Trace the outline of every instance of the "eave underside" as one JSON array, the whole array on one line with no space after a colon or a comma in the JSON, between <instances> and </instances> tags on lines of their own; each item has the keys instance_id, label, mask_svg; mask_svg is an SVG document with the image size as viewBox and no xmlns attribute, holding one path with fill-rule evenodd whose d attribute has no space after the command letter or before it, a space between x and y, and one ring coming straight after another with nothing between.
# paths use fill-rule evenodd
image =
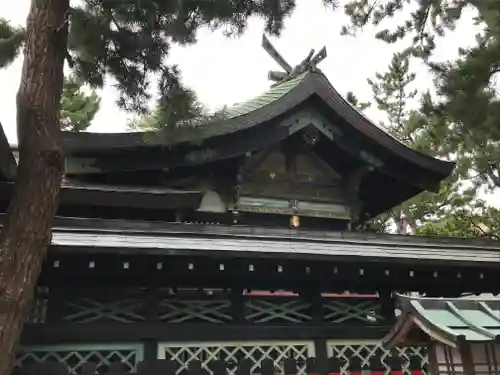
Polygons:
<instances>
[{"instance_id":1,"label":"eave underside","mask_svg":"<svg viewBox=\"0 0 500 375\"><path fill-rule=\"evenodd\" d=\"M402 236L358 233L253 227L171 223L152 223L140 221L76 219L58 217L54 226L54 245L62 248L81 247L95 248L96 253L118 248L125 252L136 253L143 251L159 252L184 251L190 252L203 251L213 254L218 251L233 256L237 254L254 254L258 257L280 257L284 255L292 258L305 259L309 257L329 257L333 260L337 257L373 260L382 259L408 263L423 262L448 264L453 263L500 266L500 248L494 241L410 236Z\"/></svg>"},{"instance_id":2,"label":"eave underside","mask_svg":"<svg viewBox=\"0 0 500 375\"><path fill-rule=\"evenodd\" d=\"M119 252L125 254L187 255L191 256L204 255L233 258L233 257L264 258L283 258L303 260L329 260L334 261L343 260L375 262L380 261L408 264L442 264L499 267L498 249L452 248L416 245L403 246L396 244L367 241L333 241L303 238L265 238L227 235L191 234L187 236L182 233L145 233L130 231L95 230L88 232L63 228L55 228L53 238L53 246L63 251L69 251L73 248L87 249L86 252L98 254Z\"/></svg>"},{"instance_id":3,"label":"eave underside","mask_svg":"<svg viewBox=\"0 0 500 375\"><path fill-rule=\"evenodd\" d=\"M202 198L202 192L196 191L180 191L172 189L158 188L143 186L118 186L98 184L88 184L62 183L58 213L67 216L90 215L86 217L102 216L109 217L124 215L125 217L130 216L144 219L149 218L153 219L156 211L196 210L199 206ZM13 182L0 182L0 213L6 211L14 186Z\"/></svg>"},{"instance_id":4,"label":"eave underside","mask_svg":"<svg viewBox=\"0 0 500 375\"><path fill-rule=\"evenodd\" d=\"M373 292L378 289L420 291L436 295L469 292L495 292L500 286L497 275L500 264L497 248L455 241L444 242L400 236L385 236L332 232L293 230L277 230L270 228L233 227L205 225L132 222L120 223L104 220L91 221L58 218L55 223L52 247L43 274L52 277L59 274L67 281L76 278L78 282L108 283L112 280L118 283L141 282L152 274L161 273L161 279L191 284L203 275L219 286L234 282L242 282L265 288L274 288L319 283L327 289L338 291L360 289ZM122 264L126 261L131 263L130 269L124 270ZM89 261L94 261L98 266L89 270ZM55 263L67 266L54 269ZM162 270L157 269L158 263L163 263ZM197 271L191 271L189 264Z\"/></svg>"}]
</instances>

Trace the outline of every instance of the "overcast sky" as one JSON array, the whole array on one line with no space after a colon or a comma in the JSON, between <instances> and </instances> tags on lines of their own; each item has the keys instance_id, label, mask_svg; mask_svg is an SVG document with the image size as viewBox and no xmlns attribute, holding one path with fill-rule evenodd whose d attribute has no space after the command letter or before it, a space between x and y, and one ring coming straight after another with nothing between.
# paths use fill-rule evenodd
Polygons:
<instances>
[{"instance_id":1,"label":"overcast sky","mask_svg":"<svg viewBox=\"0 0 500 375\"><path fill-rule=\"evenodd\" d=\"M311 48L318 50L323 46L327 47L328 56L319 66L340 93L344 95L352 90L360 100L370 100L372 95L366 79L374 76L375 72L385 71L392 56L398 47L374 40L374 29L367 28L357 37L340 36L340 28L348 21L341 9L334 11L323 6L321 0L297 0L298 5L292 17L287 20L285 29L280 38L271 40L277 49L292 66L300 62L308 53ZM211 109L219 109L223 106L243 101L261 93L269 87L267 71L280 69L261 47L263 23L260 19L251 19L243 37L228 39L219 32L199 31L197 44L189 47L173 47L168 62L179 64L185 83L196 91L201 102ZM11 143L17 143L15 123L16 123L15 95L19 84L22 61L20 57L12 66L0 72L0 80L2 87L0 91L0 120ZM89 130L97 132L116 132L125 131L128 114L118 109L115 103L118 96L110 83L99 93L102 97L101 108ZM439 41L434 58L441 61L455 58L459 47L473 46L475 30L472 21L474 14L470 12L463 16L455 31ZM0 1L0 15L18 25L24 25L29 6L30 0L11 1ZM416 88L422 91L432 88L432 78L421 63L414 62L411 69L417 73ZM377 124L384 117L375 109L370 109L365 113ZM401 17L393 21L397 24ZM500 202L500 197L494 201Z\"/></svg>"},{"instance_id":2,"label":"overcast sky","mask_svg":"<svg viewBox=\"0 0 500 375\"><path fill-rule=\"evenodd\" d=\"M356 37L342 37L339 32L341 27L347 20L341 9L334 11L324 7L321 0L299 0L295 13L286 23L286 28L279 39L272 39L273 44L292 66L300 62L312 48L318 50L325 45L329 56L319 66L341 94L352 91L362 100L371 99L371 91L365 80L376 72L385 70L396 47L374 40L373 30L368 29ZM201 101L209 108L214 109L250 98L261 93L269 87L267 72L272 69L279 70L279 66L271 59L261 47L263 23L260 19L252 19L245 34L241 38L227 39L219 32L212 33L206 30L199 32L198 44L188 47L174 47L168 62L179 64L186 84L196 91ZM15 96L19 83L22 62L20 57L12 66L0 72L1 88L0 93L1 103L0 118L10 142L16 142L15 117ZM127 116L115 106L116 93L111 84L102 90L102 107L89 130L99 132L125 131ZM473 42L472 22L470 17L466 17L452 35L439 43L436 58L441 60L456 57L458 46L466 46ZM0 1L0 15L19 25L24 25L29 6L30 0ZM418 88L422 90L432 87L432 81L425 68L416 63L412 67L418 74ZM377 122L382 118L376 110L370 110L367 115Z\"/></svg>"}]
</instances>

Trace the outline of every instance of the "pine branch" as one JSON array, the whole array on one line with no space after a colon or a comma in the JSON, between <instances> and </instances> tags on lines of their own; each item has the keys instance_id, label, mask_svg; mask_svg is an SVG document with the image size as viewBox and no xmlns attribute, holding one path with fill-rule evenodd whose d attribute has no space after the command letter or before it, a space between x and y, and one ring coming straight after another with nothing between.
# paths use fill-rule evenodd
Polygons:
<instances>
[{"instance_id":1,"label":"pine branch","mask_svg":"<svg viewBox=\"0 0 500 375\"><path fill-rule=\"evenodd\" d=\"M15 60L19 53L26 37L26 33L24 29L16 30L12 28L6 24L2 24L0 27L2 27L2 30L0 30L0 68L3 68L11 64Z\"/></svg>"},{"instance_id":2,"label":"pine branch","mask_svg":"<svg viewBox=\"0 0 500 375\"><path fill-rule=\"evenodd\" d=\"M488 176L495 185L500 188L500 172L499 174L500 169L493 166L489 166L486 173L487 173Z\"/></svg>"}]
</instances>

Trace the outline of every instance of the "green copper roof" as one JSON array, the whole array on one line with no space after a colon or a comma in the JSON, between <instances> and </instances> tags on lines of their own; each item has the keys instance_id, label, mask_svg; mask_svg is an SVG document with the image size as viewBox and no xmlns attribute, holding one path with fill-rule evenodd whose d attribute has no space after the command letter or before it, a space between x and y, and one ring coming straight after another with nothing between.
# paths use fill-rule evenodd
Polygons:
<instances>
[{"instance_id":1,"label":"green copper roof","mask_svg":"<svg viewBox=\"0 0 500 375\"><path fill-rule=\"evenodd\" d=\"M228 118L233 118L244 115L263 107L279 99L285 95L298 85L307 75L307 71L292 79L286 81L273 87L269 90L258 96L242 103L235 104L227 110L227 114Z\"/></svg>"},{"instance_id":2,"label":"green copper roof","mask_svg":"<svg viewBox=\"0 0 500 375\"><path fill-rule=\"evenodd\" d=\"M425 332L436 340L451 345L463 341L482 342L500 339L500 299L458 298L454 299L436 298L419 298L403 296L398 296L398 302L402 310L402 315L393 330L384 340L392 345L396 345L400 342L405 340L405 336L411 332L410 326L415 325L422 331L425 327Z\"/></svg>"}]
</instances>

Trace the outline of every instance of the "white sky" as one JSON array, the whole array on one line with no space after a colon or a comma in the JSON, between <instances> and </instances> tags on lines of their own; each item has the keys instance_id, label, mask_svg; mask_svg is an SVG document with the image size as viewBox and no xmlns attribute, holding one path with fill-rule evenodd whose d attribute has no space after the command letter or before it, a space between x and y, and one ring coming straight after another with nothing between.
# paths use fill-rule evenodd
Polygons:
<instances>
[{"instance_id":1,"label":"white sky","mask_svg":"<svg viewBox=\"0 0 500 375\"><path fill-rule=\"evenodd\" d=\"M321 0L298 0L298 5L292 17L287 20L285 30L279 39L272 39L273 44L292 66L300 62L313 47L317 51L325 44L329 55L319 66L339 92L344 94L351 90L362 100L371 99L371 91L366 81L378 71L384 71L397 47L373 39L373 30L367 29L356 38L340 36L340 29L347 21L342 9L335 11L324 7ZM179 64L185 83L196 91L201 101L211 110L250 98L261 93L270 86L266 75L269 70L280 70L279 66L271 59L261 47L263 23L260 19L252 19L245 34L241 38L228 39L219 32L213 33L206 30L199 32L199 43L189 47L174 47L168 61ZM22 62L20 57L12 66L0 72L0 82L2 86L0 93L0 118L10 142L16 142L15 117L15 96L19 83ZM109 84L102 91L102 106L89 130L99 132L110 132L125 131L127 116L115 106L116 92ZM470 17L466 17L452 35L439 43L436 56L441 60L455 58L458 47L473 43L474 33L471 29ZM29 6L30 0L0 1L0 15L18 25L24 25ZM418 75L418 88L424 90L433 86L431 77L420 64L416 63L412 66ZM382 119L374 109L366 113L376 122Z\"/></svg>"},{"instance_id":2,"label":"white sky","mask_svg":"<svg viewBox=\"0 0 500 375\"><path fill-rule=\"evenodd\" d=\"M319 66L340 93L344 95L352 90L360 100L371 100L372 94L366 79L374 76L375 72L384 72L398 47L375 40L373 28L366 28L357 38L340 36L340 28L348 21L341 8L336 11L324 7L321 0L297 0L298 5L292 17L287 20L284 31L279 39L271 39L276 48L292 66L300 62L308 53L311 48L318 50L325 45L329 55ZM264 23L258 19L251 19L247 30L243 36L236 39L227 39L219 32L199 31L198 44L188 47L173 47L168 62L179 64L185 83L196 91L201 102L211 109L218 109L225 105L243 101L261 93L269 87L267 71L281 69L260 46ZM21 57L14 64L0 72L0 82L2 86L0 93L0 119L10 143L17 143L15 98L21 74ZM116 107L115 102L117 95L112 86L108 85L99 93L102 97L101 108L88 130L98 132L125 132L128 115ZM458 48L473 45L476 29L472 25L472 12L461 19L456 30L438 42L434 60L448 60L456 57ZM24 25L31 0L0 1L0 15L18 25ZM416 88L423 91L432 88L432 78L421 63L414 62L411 67L417 74ZM365 113L376 123L384 119L376 109L370 109ZM494 200L500 202L500 197Z\"/></svg>"}]
</instances>

